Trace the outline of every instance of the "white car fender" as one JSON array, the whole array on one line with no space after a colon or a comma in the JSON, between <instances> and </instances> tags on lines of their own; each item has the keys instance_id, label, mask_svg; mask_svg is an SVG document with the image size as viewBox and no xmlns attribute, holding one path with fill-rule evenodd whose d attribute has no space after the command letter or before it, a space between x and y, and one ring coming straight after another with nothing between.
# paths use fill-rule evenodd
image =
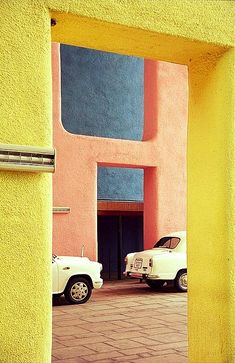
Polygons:
<instances>
[{"instance_id":1,"label":"white car fender","mask_svg":"<svg viewBox=\"0 0 235 363\"><path fill-rule=\"evenodd\" d=\"M175 279L176 276L179 270L186 269L186 258L185 254L178 253L176 252L170 252L166 255L160 255L156 256L156 255L152 257L152 267L151 272L149 277L151 278L151 275L156 276L160 276L157 278L162 279L167 279L171 280Z\"/></svg>"}]
</instances>

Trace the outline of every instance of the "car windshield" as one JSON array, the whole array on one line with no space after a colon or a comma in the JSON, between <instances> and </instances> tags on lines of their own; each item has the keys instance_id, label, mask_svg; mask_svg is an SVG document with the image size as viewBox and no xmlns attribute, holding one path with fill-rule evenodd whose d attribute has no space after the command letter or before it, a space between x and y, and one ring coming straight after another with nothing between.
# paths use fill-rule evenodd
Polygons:
<instances>
[{"instance_id":1,"label":"car windshield","mask_svg":"<svg viewBox=\"0 0 235 363\"><path fill-rule=\"evenodd\" d=\"M176 247L179 243L180 242L180 238L176 237L163 237L155 244L153 248L167 248L172 249L176 248Z\"/></svg>"}]
</instances>

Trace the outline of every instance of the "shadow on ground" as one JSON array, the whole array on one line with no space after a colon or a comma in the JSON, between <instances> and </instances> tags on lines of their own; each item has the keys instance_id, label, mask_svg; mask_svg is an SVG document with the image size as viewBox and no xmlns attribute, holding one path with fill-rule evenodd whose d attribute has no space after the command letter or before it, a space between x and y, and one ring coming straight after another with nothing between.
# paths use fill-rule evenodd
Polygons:
<instances>
[{"instance_id":1,"label":"shadow on ground","mask_svg":"<svg viewBox=\"0 0 235 363\"><path fill-rule=\"evenodd\" d=\"M93 290L93 296L95 292L96 295L104 296L107 292L109 296L123 296L127 294L132 296L137 295L151 296L154 294L163 294L163 293L167 294L171 293L172 294L176 293L179 294L179 293L174 287L172 283L170 283L158 289L154 290L147 286L145 282L140 282L135 279L122 279L124 280L105 281L102 288L98 290ZM53 306L69 305L63 296L53 296Z\"/></svg>"}]
</instances>

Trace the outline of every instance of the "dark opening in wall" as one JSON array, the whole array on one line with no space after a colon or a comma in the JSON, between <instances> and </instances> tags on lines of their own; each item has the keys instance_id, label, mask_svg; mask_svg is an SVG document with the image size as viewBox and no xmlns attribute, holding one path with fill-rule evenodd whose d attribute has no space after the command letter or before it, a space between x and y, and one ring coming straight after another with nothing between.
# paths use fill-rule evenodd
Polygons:
<instances>
[{"instance_id":1,"label":"dark opening in wall","mask_svg":"<svg viewBox=\"0 0 235 363\"><path fill-rule=\"evenodd\" d=\"M98 216L98 261L102 263L103 267L102 274L103 279L108 280L120 280L124 277L123 274L125 267L124 259L127 254L131 252L143 250L143 215L125 215L117 214L115 215L106 215Z\"/></svg>"},{"instance_id":2,"label":"dark opening in wall","mask_svg":"<svg viewBox=\"0 0 235 363\"><path fill-rule=\"evenodd\" d=\"M130 252L143 250L143 211L133 210L131 206L141 205L143 200L143 169L118 168L108 167L98 167L98 208L101 199L108 201L106 210L98 211L98 259L103 265L102 277L107 280L123 279L123 272L125 268L124 257Z\"/></svg>"},{"instance_id":3,"label":"dark opening in wall","mask_svg":"<svg viewBox=\"0 0 235 363\"><path fill-rule=\"evenodd\" d=\"M127 56L84 48L65 45L61 44L61 94L62 122L65 129L69 132L75 134L130 140L141 140L143 132L144 92L144 60L140 58Z\"/></svg>"}]
</instances>

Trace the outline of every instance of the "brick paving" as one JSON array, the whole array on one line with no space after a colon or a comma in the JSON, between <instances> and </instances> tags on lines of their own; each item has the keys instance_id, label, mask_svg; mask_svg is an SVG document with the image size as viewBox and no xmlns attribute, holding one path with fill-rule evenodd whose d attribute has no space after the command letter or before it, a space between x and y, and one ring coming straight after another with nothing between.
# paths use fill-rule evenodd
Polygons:
<instances>
[{"instance_id":1,"label":"brick paving","mask_svg":"<svg viewBox=\"0 0 235 363\"><path fill-rule=\"evenodd\" d=\"M122 281L105 282L103 287L98 290L94 290L89 301L82 305L68 305L63 298L55 302L53 308L53 340L52 363L84 363L88 362L109 363L113 362L146 363L187 363L187 312L186 308L187 302L187 294L175 292L171 287L164 287L161 291L154 292L144 283L140 283L136 280L126 280Z\"/></svg>"}]
</instances>

